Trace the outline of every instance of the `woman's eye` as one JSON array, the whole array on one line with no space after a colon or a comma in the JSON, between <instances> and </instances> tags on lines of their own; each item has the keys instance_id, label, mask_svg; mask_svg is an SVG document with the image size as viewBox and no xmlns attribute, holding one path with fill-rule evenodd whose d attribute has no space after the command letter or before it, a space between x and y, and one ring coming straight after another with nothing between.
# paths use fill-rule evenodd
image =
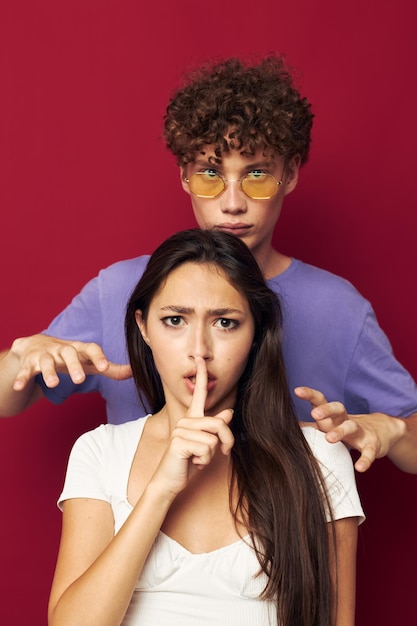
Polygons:
<instances>
[{"instance_id":1,"label":"woman's eye","mask_svg":"<svg viewBox=\"0 0 417 626\"><path fill-rule=\"evenodd\" d=\"M235 320L230 319L226 318L218 318L220 319L216 320L215 325L220 328L226 330L231 330L237 327L239 323Z\"/></svg>"},{"instance_id":2,"label":"woman's eye","mask_svg":"<svg viewBox=\"0 0 417 626\"><path fill-rule=\"evenodd\" d=\"M180 316L170 316L162 319L162 321L166 326L177 327L182 326L184 322L183 318Z\"/></svg>"}]
</instances>

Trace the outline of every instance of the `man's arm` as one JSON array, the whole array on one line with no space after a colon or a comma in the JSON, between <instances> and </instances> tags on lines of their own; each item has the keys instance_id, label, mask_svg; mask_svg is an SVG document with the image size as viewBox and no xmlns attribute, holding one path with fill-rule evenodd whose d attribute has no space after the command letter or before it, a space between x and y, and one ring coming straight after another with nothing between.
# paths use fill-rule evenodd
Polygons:
<instances>
[{"instance_id":1,"label":"man's arm","mask_svg":"<svg viewBox=\"0 0 417 626\"><path fill-rule=\"evenodd\" d=\"M122 380L131 377L131 369L129 364L117 364L109 362L99 344L63 340L43 334L38 334L33 336L16 339L8 351L0 353L0 416L7 417L15 415L21 412L43 396L42 388L34 382L36 375L41 373L47 387L54 388L59 384L58 373L68 373L75 384L83 383L87 374L101 374L116 380Z\"/></svg>"},{"instance_id":2,"label":"man's arm","mask_svg":"<svg viewBox=\"0 0 417 626\"><path fill-rule=\"evenodd\" d=\"M324 395L317 391L306 387L300 387L295 390L297 396L311 403L313 408L311 414L320 430L326 433L326 439L331 443L341 441L361 453L355 464L355 469L360 472L367 471L376 458L387 456L398 467L403 471L417 474L417 413L413 414L406 418L395 417L382 413L377 413L354 415L348 414L343 404L339 402L332 402L328 403Z\"/></svg>"},{"instance_id":3,"label":"man's arm","mask_svg":"<svg viewBox=\"0 0 417 626\"><path fill-rule=\"evenodd\" d=\"M20 391L15 389L16 378L19 371L19 360L12 350L0 352L0 417L7 417L15 415L27 408L43 396L42 388L36 384L34 376L27 383Z\"/></svg>"}]
</instances>

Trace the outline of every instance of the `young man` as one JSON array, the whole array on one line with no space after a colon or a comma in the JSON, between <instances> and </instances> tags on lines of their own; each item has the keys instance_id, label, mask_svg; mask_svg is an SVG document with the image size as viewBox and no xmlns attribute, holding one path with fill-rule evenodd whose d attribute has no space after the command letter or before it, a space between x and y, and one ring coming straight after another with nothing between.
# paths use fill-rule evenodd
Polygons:
<instances>
[{"instance_id":1,"label":"young man","mask_svg":"<svg viewBox=\"0 0 417 626\"><path fill-rule=\"evenodd\" d=\"M312 120L310 105L293 87L291 77L279 58L269 58L254 66L246 66L235 58L204 70L173 97L168 107L165 122L165 138L168 147L177 158L184 190L190 197L199 227L225 230L242 239L252 251L270 284L281 298L284 310L284 354L291 389L304 385L293 396L299 420L311 420L310 411L330 441L342 440L362 452L355 468L364 472L375 458L386 455L404 471L417 472L417 388L412 378L394 358L388 341L378 325L371 307L350 284L340 278L279 253L272 245L272 236L285 196L296 188L300 168L308 158ZM51 324L44 334L16 340L0 361L0 415L15 415L43 395L58 403L75 392L99 391L106 400L109 422L122 422L136 418L146 407L139 406L127 361L123 325L125 304L149 257L145 256L115 264L102 271Z\"/></svg>"}]
</instances>

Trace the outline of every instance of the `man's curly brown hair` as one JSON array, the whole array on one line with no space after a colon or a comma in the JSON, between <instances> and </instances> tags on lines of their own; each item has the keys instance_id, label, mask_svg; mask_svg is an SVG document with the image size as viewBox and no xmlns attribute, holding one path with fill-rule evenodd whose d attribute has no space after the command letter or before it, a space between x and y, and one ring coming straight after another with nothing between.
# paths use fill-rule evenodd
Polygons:
<instances>
[{"instance_id":1,"label":"man's curly brown hair","mask_svg":"<svg viewBox=\"0 0 417 626\"><path fill-rule=\"evenodd\" d=\"M307 162L313 116L310 103L294 88L292 76L280 56L270 56L254 65L246 64L235 57L210 66L204 66L188 76L186 84L175 93L169 102L164 120L164 137L168 148L177 158L178 165L182 166L195 161L197 154L202 152L203 146L212 145L219 160L224 152L238 150L247 154L253 154L260 148L266 153L277 153L288 160L299 154L302 164Z\"/></svg>"}]
</instances>

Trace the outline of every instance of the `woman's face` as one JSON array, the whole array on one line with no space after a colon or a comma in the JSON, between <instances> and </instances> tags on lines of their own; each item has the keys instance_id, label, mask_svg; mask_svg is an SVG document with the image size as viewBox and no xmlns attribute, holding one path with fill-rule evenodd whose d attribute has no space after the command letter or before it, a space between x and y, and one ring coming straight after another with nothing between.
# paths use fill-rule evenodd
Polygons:
<instances>
[{"instance_id":1,"label":"woman's face","mask_svg":"<svg viewBox=\"0 0 417 626\"><path fill-rule=\"evenodd\" d=\"M254 321L246 298L230 284L221 270L211 265L188 262L172 271L151 302L146 321L142 319L141 312L137 310L137 321L144 339L151 348L154 360L163 384L167 407L172 414L177 413L180 418L190 405L195 385L196 365L195 360L196 356L202 357L206 364L208 374L207 395L205 410L206 415L216 415L221 409L233 407L235 403L237 384L245 368L254 337Z\"/></svg>"}]
</instances>

